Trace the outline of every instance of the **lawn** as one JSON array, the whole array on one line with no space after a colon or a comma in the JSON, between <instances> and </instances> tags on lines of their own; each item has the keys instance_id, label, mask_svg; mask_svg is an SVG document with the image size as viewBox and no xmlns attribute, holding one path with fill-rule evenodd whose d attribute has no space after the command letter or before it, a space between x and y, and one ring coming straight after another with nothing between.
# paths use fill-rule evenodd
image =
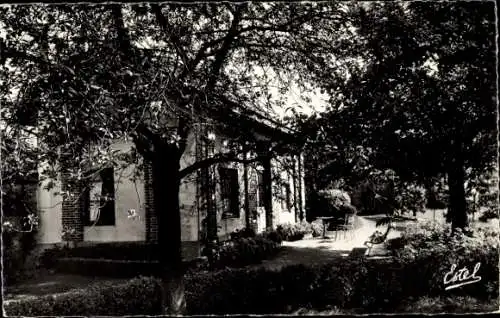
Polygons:
<instances>
[{"instance_id":1,"label":"lawn","mask_svg":"<svg viewBox=\"0 0 500 318\"><path fill-rule=\"evenodd\" d=\"M107 282L119 283L126 282L126 279L117 279L105 277L97 277L52 273L48 271L40 271L36 276L36 278L12 286L4 287L4 300L13 300L25 298L63 293L78 289L83 289L93 284Z\"/></svg>"},{"instance_id":2,"label":"lawn","mask_svg":"<svg viewBox=\"0 0 500 318\"><path fill-rule=\"evenodd\" d=\"M392 310L379 313L396 314L432 314L455 313L459 314L470 313L487 313L500 312L498 303L478 299L471 297L422 297L416 300L411 299L404 301ZM307 308L300 308L292 313L292 315L317 315L321 316L344 315L368 314L363 308L344 309L334 308L323 310L319 310Z\"/></svg>"},{"instance_id":3,"label":"lawn","mask_svg":"<svg viewBox=\"0 0 500 318\"><path fill-rule=\"evenodd\" d=\"M445 212L446 214L446 209L426 209L424 213L417 213L416 217L418 222L427 221L434 221L440 224L446 223ZM472 228L484 227L499 228L499 219L491 219L486 222L482 222L478 220L478 214L477 212L473 221L470 215L469 218L470 224ZM409 221L404 222L397 222L394 228L396 231L400 231L404 230L407 226L411 224L415 224L415 222ZM387 216L383 214L379 214L377 215L372 215L364 216L365 219L370 220L375 222Z\"/></svg>"}]
</instances>

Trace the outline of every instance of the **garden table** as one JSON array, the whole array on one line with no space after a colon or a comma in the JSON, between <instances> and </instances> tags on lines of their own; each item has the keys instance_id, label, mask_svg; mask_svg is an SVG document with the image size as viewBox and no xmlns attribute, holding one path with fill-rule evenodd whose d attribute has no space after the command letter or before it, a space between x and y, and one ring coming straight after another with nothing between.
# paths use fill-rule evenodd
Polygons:
<instances>
[{"instance_id":1,"label":"garden table","mask_svg":"<svg viewBox=\"0 0 500 318\"><path fill-rule=\"evenodd\" d=\"M318 219L322 220L323 228L323 237L321 238L326 239L330 238L326 236L326 227L328 223L326 222L331 220L335 218L333 217L319 217L316 219Z\"/></svg>"}]
</instances>

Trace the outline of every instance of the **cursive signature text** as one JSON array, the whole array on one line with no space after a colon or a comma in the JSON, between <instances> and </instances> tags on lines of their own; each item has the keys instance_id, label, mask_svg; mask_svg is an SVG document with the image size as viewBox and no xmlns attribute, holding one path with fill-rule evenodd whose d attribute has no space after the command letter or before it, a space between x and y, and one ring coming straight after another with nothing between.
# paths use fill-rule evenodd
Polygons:
<instances>
[{"instance_id":1,"label":"cursive signature text","mask_svg":"<svg viewBox=\"0 0 500 318\"><path fill-rule=\"evenodd\" d=\"M467 267L457 270L457 264L452 264L450 271L445 274L444 279L445 290L449 290L455 288L465 285L478 282L481 280L481 276L476 276L479 270L481 263L477 262L471 274Z\"/></svg>"}]
</instances>

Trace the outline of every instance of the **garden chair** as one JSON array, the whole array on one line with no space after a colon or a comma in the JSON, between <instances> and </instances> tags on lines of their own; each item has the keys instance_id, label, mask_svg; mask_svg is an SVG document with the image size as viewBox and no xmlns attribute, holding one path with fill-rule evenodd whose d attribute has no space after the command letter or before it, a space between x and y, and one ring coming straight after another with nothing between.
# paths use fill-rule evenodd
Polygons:
<instances>
[{"instance_id":1,"label":"garden chair","mask_svg":"<svg viewBox=\"0 0 500 318\"><path fill-rule=\"evenodd\" d=\"M337 239L338 232L340 231L344 233L344 239L346 238L348 231L350 234L352 240L354 237L354 223L356 215L356 213L346 213L344 216L343 222L340 223L336 225L335 226L334 231L335 229L335 239Z\"/></svg>"},{"instance_id":2,"label":"garden chair","mask_svg":"<svg viewBox=\"0 0 500 318\"><path fill-rule=\"evenodd\" d=\"M327 228L330 224L331 220L335 218L333 217L317 217L316 220L321 220L322 222L323 227L323 231L322 238L324 239L328 239L327 235L326 237L326 232Z\"/></svg>"},{"instance_id":3,"label":"garden chair","mask_svg":"<svg viewBox=\"0 0 500 318\"><path fill-rule=\"evenodd\" d=\"M366 253L368 248L366 247L356 247L352 249L348 256L350 258L361 258L365 257L367 253Z\"/></svg>"},{"instance_id":4,"label":"garden chair","mask_svg":"<svg viewBox=\"0 0 500 318\"><path fill-rule=\"evenodd\" d=\"M416 218L407 217L395 214L397 215L390 215L376 222L376 227L387 224L387 230L383 233L377 230L371 235L368 240L364 242L364 246L368 247L368 251L367 255L368 257L374 245L380 245L385 243L387 239L389 232L394 229L393 222L400 221L416 221Z\"/></svg>"},{"instance_id":5,"label":"garden chair","mask_svg":"<svg viewBox=\"0 0 500 318\"><path fill-rule=\"evenodd\" d=\"M368 240L364 242L364 244L368 249L368 251L366 255L369 256L372 249L374 245L379 245L385 243L385 242L387 238L388 234L392 228L392 227L389 223L389 225L385 233L383 233L377 230L370 236Z\"/></svg>"}]
</instances>

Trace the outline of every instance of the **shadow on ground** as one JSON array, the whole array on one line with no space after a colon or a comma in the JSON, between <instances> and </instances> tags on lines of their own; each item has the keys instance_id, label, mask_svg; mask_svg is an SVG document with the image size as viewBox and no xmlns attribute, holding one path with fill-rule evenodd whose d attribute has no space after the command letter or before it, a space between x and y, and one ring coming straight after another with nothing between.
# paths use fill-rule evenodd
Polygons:
<instances>
[{"instance_id":1,"label":"shadow on ground","mask_svg":"<svg viewBox=\"0 0 500 318\"><path fill-rule=\"evenodd\" d=\"M35 278L13 286L4 286L4 296L6 300L26 298L51 294L64 293L75 289L79 289L87 287L92 284L96 283L113 282L125 282L127 279L119 279L73 275L45 272L41 272Z\"/></svg>"},{"instance_id":2,"label":"shadow on ground","mask_svg":"<svg viewBox=\"0 0 500 318\"><path fill-rule=\"evenodd\" d=\"M265 260L260 264L255 267L263 267L270 270L279 270L284 267L292 265L305 264L303 265L323 264L328 263L334 260L347 257L351 250L331 250L328 246L314 247L299 247L285 246L279 254L273 259L269 260Z\"/></svg>"}]
</instances>

